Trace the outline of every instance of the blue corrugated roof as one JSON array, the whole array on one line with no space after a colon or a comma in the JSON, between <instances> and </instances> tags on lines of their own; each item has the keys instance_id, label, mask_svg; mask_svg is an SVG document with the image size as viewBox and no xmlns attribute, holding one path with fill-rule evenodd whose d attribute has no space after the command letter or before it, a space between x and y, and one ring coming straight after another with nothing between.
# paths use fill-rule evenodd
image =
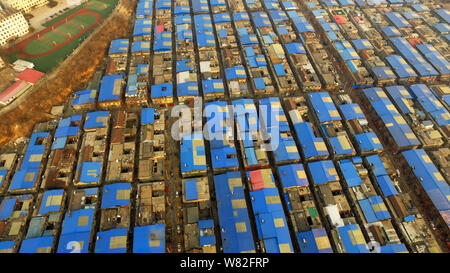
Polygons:
<instances>
[{"instance_id":1,"label":"blue corrugated roof","mask_svg":"<svg viewBox=\"0 0 450 273\"><path fill-rule=\"evenodd\" d=\"M280 9L278 2L279 1L268 0L264 0L264 4L268 10Z\"/></svg>"},{"instance_id":2,"label":"blue corrugated roof","mask_svg":"<svg viewBox=\"0 0 450 273\"><path fill-rule=\"evenodd\" d=\"M157 10L160 9L171 9L171 1L169 0L156 0L156 2L154 3L156 3L155 7Z\"/></svg>"},{"instance_id":3,"label":"blue corrugated roof","mask_svg":"<svg viewBox=\"0 0 450 273\"><path fill-rule=\"evenodd\" d=\"M264 189L250 192L254 214L258 231L258 235L260 239L264 240L266 251L268 253L293 252L291 240L285 217L279 196L277 188L266 188ZM269 198L272 202L268 202Z\"/></svg>"},{"instance_id":4,"label":"blue corrugated roof","mask_svg":"<svg viewBox=\"0 0 450 273\"><path fill-rule=\"evenodd\" d=\"M28 239L25 239L22 241L19 253L37 253L40 248L49 248L52 246L54 237L52 236L47 236L43 237L40 237Z\"/></svg>"},{"instance_id":5,"label":"blue corrugated roof","mask_svg":"<svg viewBox=\"0 0 450 273\"><path fill-rule=\"evenodd\" d=\"M199 181L196 179L191 179L193 180L188 180L184 181L185 187L186 200L191 201L189 200L194 200L198 199L197 182Z\"/></svg>"},{"instance_id":6,"label":"blue corrugated roof","mask_svg":"<svg viewBox=\"0 0 450 273\"><path fill-rule=\"evenodd\" d=\"M341 238L344 248L345 253L369 253L367 246L361 231L358 225L354 224L349 224L349 225L338 227L338 232Z\"/></svg>"},{"instance_id":7,"label":"blue corrugated roof","mask_svg":"<svg viewBox=\"0 0 450 273\"><path fill-rule=\"evenodd\" d=\"M230 16L226 13L218 13L213 15L213 19L216 24L219 23L231 23L231 20Z\"/></svg>"},{"instance_id":8,"label":"blue corrugated roof","mask_svg":"<svg viewBox=\"0 0 450 273\"><path fill-rule=\"evenodd\" d=\"M445 103L446 103L449 108L450 106L450 94L448 95L442 95L442 99L444 102Z\"/></svg>"},{"instance_id":9,"label":"blue corrugated roof","mask_svg":"<svg viewBox=\"0 0 450 273\"><path fill-rule=\"evenodd\" d=\"M17 201L17 197L10 197L3 200L0 207L0 220L6 220L10 218L15 206Z\"/></svg>"},{"instance_id":10,"label":"blue corrugated roof","mask_svg":"<svg viewBox=\"0 0 450 273\"><path fill-rule=\"evenodd\" d=\"M147 18L143 18L139 19L136 19L133 32L133 36L138 36L151 35L152 20Z\"/></svg>"},{"instance_id":11,"label":"blue corrugated roof","mask_svg":"<svg viewBox=\"0 0 450 273\"><path fill-rule=\"evenodd\" d=\"M340 4L342 6L354 6L355 4L356 3L352 0L337 0Z\"/></svg>"},{"instance_id":12,"label":"blue corrugated roof","mask_svg":"<svg viewBox=\"0 0 450 273\"><path fill-rule=\"evenodd\" d=\"M46 146L45 144L40 145L36 144L39 137L40 138L46 138L49 136L49 132L41 132L37 133L33 133L30 139L29 143L27 147L26 152L20 167L13 177L11 183L9 190L30 189L34 187L36 182L37 174L39 170Z\"/></svg>"},{"instance_id":13,"label":"blue corrugated roof","mask_svg":"<svg viewBox=\"0 0 450 273\"><path fill-rule=\"evenodd\" d=\"M14 175L10 185L9 190L30 189L34 187L36 181L38 169L26 169L22 170L16 171L15 175ZM29 180L24 180L27 179Z\"/></svg>"},{"instance_id":14,"label":"blue corrugated roof","mask_svg":"<svg viewBox=\"0 0 450 273\"><path fill-rule=\"evenodd\" d=\"M399 30L396 27L392 26L385 26L381 27L382 32L388 37L402 36Z\"/></svg>"},{"instance_id":15,"label":"blue corrugated roof","mask_svg":"<svg viewBox=\"0 0 450 273\"><path fill-rule=\"evenodd\" d=\"M316 113L321 123L329 121L337 120L341 120L341 118L328 92L315 92L317 93L313 93L309 94L309 97Z\"/></svg>"},{"instance_id":16,"label":"blue corrugated roof","mask_svg":"<svg viewBox=\"0 0 450 273\"><path fill-rule=\"evenodd\" d=\"M410 86L412 93L417 100L424 109L432 116L439 126L446 126L450 125L450 114L447 110L431 91L426 85L422 84L415 84Z\"/></svg>"},{"instance_id":17,"label":"blue corrugated roof","mask_svg":"<svg viewBox=\"0 0 450 273\"><path fill-rule=\"evenodd\" d=\"M420 15L413 11L409 11L411 12L402 12L402 14L407 20L418 19L422 19L422 17Z\"/></svg>"},{"instance_id":18,"label":"blue corrugated roof","mask_svg":"<svg viewBox=\"0 0 450 273\"><path fill-rule=\"evenodd\" d=\"M313 229L308 231L302 232L297 233L297 239L300 246L300 253L333 253L327 234L324 228ZM321 249L318 248L321 247Z\"/></svg>"},{"instance_id":19,"label":"blue corrugated roof","mask_svg":"<svg viewBox=\"0 0 450 273\"><path fill-rule=\"evenodd\" d=\"M331 32L338 31L340 30L337 24L335 23L328 22L324 21L320 21L320 24L322 28L325 32Z\"/></svg>"},{"instance_id":20,"label":"blue corrugated roof","mask_svg":"<svg viewBox=\"0 0 450 273\"><path fill-rule=\"evenodd\" d=\"M388 86L390 87L386 87L386 90L392 98L392 99L398 107L403 114L407 114L411 113L413 109L411 107L407 102L408 100L412 100L413 98L406 88L403 86Z\"/></svg>"},{"instance_id":21,"label":"blue corrugated roof","mask_svg":"<svg viewBox=\"0 0 450 273\"><path fill-rule=\"evenodd\" d=\"M422 77L434 76L438 76L439 74L429 63L424 60L416 50L411 45L405 38L401 37L394 37L389 39L395 47L402 55L416 70Z\"/></svg>"},{"instance_id":22,"label":"blue corrugated roof","mask_svg":"<svg viewBox=\"0 0 450 273\"><path fill-rule=\"evenodd\" d=\"M377 113L377 115L381 118L397 145L401 148L420 144L419 140L416 137L402 116L398 112L392 103L388 98L385 92L380 88L369 88L363 90L364 94L368 99Z\"/></svg>"},{"instance_id":23,"label":"blue corrugated roof","mask_svg":"<svg viewBox=\"0 0 450 273\"><path fill-rule=\"evenodd\" d=\"M251 15L255 24L256 28L265 27L271 27L271 24L269 19L267 13L263 12L252 12Z\"/></svg>"},{"instance_id":24,"label":"blue corrugated roof","mask_svg":"<svg viewBox=\"0 0 450 273\"><path fill-rule=\"evenodd\" d=\"M205 149L203 140L203 136L200 134L192 134L190 135L183 136L181 144L180 160L182 173L193 171L201 171L206 170L205 153Z\"/></svg>"},{"instance_id":25,"label":"blue corrugated roof","mask_svg":"<svg viewBox=\"0 0 450 273\"><path fill-rule=\"evenodd\" d=\"M373 49L373 47L371 43L366 39L356 39L358 40L353 40L351 41L353 45L356 49L357 50Z\"/></svg>"},{"instance_id":26,"label":"blue corrugated roof","mask_svg":"<svg viewBox=\"0 0 450 273\"><path fill-rule=\"evenodd\" d=\"M265 124L267 128L273 127L277 127L280 132L291 132L285 115L279 99L278 97L270 97L268 98L260 99L259 102L260 106L259 107L265 115L261 115Z\"/></svg>"},{"instance_id":27,"label":"blue corrugated roof","mask_svg":"<svg viewBox=\"0 0 450 273\"><path fill-rule=\"evenodd\" d=\"M0 170L0 188L2 187L4 182L5 182L7 173L8 173L8 170Z\"/></svg>"},{"instance_id":28,"label":"blue corrugated roof","mask_svg":"<svg viewBox=\"0 0 450 273\"><path fill-rule=\"evenodd\" d=\"M373 196L366 199L360 200L358 200L360 206L363 212L363 214L365 218L368 223L371 223L386 219L390 219L391 217L381 197L379 196Z\"/></svg>"},{"instance_id":29,"label":"blue corrugated roof","mask_svg":"<svg viewBox=\"0 0 450 273\"><path fill-rule=\"evenodd\" d=\"M274 64L273 66L275 70L277 76L281 76L286 75L286 71L283 65L284 64Z\"/></svg>"},{"instance_id":30,"label":"blue corrugated roof","mask_svg":"<svg viewBox=\"0 0 450 273\"><path fill-rule=\"evenodd\" d=\"M191 19L190 15L184 15L182 16L176 16L175 18L175 22L177 30L177 32L181 32L183 31L190 30L186 28L185 24L190 24L192 23L192 19ZM186 13L189 14L189 11Z\"/></svg>"},{"instance_id":31,"label":"blue corrugated roof","mask_svg":"<svg viewBox=\"0 0 450 273\"><path fill-rule=\"evenodd\" d=\"M371 156L366 156L365 158L368 164L368 165L372 166L368 169L371 169L374 174L374 176L388 175L387 171L385 168L383 163L378 155L369 155Z\"/></svg>"},{"instance_id":32,"label":"blue corrugated roof","mask_svg":"<svg viewBox=\"0 0 450 273\"><path fill-rule=\"evenodd\" d=\"M112 40L110 46L109 50L109 54L117 54L122 53L126 54L128 51L129 40L127 39L119 39L117 40Z\"/></svg>"},{"instance_id":33,"label":"blue corrugated roof","mask_svg":"<svg viewBox=\"0 0 450 273\"><path fill-rule=\"evenodd\" d=\"M438 9L433 11L437 14L445 21L449 24L450 24L450 12L448 10L444 9Z\"/></svg>"},{"instance_id":34,"label":"blue corrugated roof","mask_svg":"<svg viewBox=\"0 0 450 273\"><path fill-rule=\"evenodd\" d=\"M208 2L203 0L192 0L192 5L193 11L194 13L209 12Z\"/></svg>"},{"instance_id":35,"label":"blue corrugated roof","mask_svg":"<svg viewBox=\"0 0 450 273\"><path fill-rule=\"evenodd\" d=\"M65 147L66 141L68 136L74 136L78 135L79 131L79 127L77 126L70 126L71 122L76 121L81 121L81 115L75 115L68 118L62 119L60 121L57 129L56 129L54 137L55 139L53 143L51 148L52 150L57 149L61 149Z\"/></svg>"},{"instance_id":36,"label":"blue corrugated roof","mask_svg":"<svg viewBox=\"0 0 450 273\"><path fill-rule=\"evenodd\" d=\"M417 75L414 70L410 67L402 57L397 55L387 56L386 59L387 61L394 70L398 77L403 78L412 77L416 77Z\"/></svg>"},{"instance_id":37,"label":"blue corrugated roof","mask_svg":"<svg viewBox=\"0 0 450 273\"><path fill-rule=\"evenodd\" d=\"M209 80L204 80L202 81L203 91L204 94L213 93L223 93L224 91L224 87L222 79L213 79Z\"/></svg>"},{"instance_id":38,"label":"blue corrugated roof","mask_svg":"<svg viewBox=\"0 0 450 273\"><path fill-rule=\"evenodd\" d=\"M346 120L363 119L365 119L366 118L359 105L355 103L351 103L347 104L343 104L339 105L339 107Z\"/></svg>"},{"instance_id":39,"label":"blue corrugated roof","mask_svg":"<svg viewBox=\"0 0 450 273\"><path fill-rule=\"evenodd\" d=\"M153 85L151 88L151 98L155 98L172 97L173 95L173 87L171 83L163 83L161 84Z\"/></svg>"},{"instance_id":40,"label":"blue corrugated roof","mask_svg":"<svg viewBox=\"0 0 450 273\"><path fill-rule=\"evenodd\" d=\"M177 85L177 95L179 98L185 96L198 96L199 94L198 85L197 87L197 82L186 82Z\"/></svg>"},{"instance_id":41,"label":"blue corrugated roof","mask_svg":"<svg viewBox=\"0 0 450 273\"><path fill-rule=\"evenodd\" d=\"M288 19L288 18L285 12L281 10L273 10L269 12L269 16L276 22L287 21Z\"/></svg>"},{"instance_id":42,"label":"blue corrugated roof","mask_svg":"<svg viewBox=\"0 0 450 273\"><path fill-rule=\"evenodd\" d=\"M138 6L136 10L136 18L142 18L147 17L147 18L152 16L152 8L148 8L140 7ZM150 2L149 0L150 5L147 6L151 7L151 0ZM142 3L149 3L147 2L139 2Z\"/></svg>"},{"instance_id":43,"label":"blue corrugated roof","mask_svg":"<svg viewBox=\"0 0 450 273\"><path fill-rule=\"evenodd\" d=\"M377 136L374 132L370 132L366 133L358 134L354 136L356 140L358 145L362 152L367 152L381 150L383 149L383 147Z\"/></svg>"},{"instance_id":44,"label":"blue corrugated roof","mask_svg":"<svg viewBox=\"0 0 450 273\"><path fill-rule=\"evenodd\" d=\"M104 209L116 207L121 206L126 206L130 205L130 201L131 185L130 183L115 183L113 184L109 184L104 186L103 193L101 208Z\"/></svg>"},{"instance_id":45,"label":"blue corrugated roof","mask_svg":"<svg viewBox=\"0 0 450 273\"><path fill-rule=\"evenodd\" d=\"M288 43L287 45L286 43L286 47L288 54L306 54L306 51L303 45L304 44L298 43Z\"/></svg>"},{"instance_id":46,"label":"blue corrugated roof","mask_svg":"<svg viewBox=\"0 0 450 273\"><path fill-rule=\"evenodd\" d=\"M63 199L62 197L64 193L64 189L59 189L55 190L51 190L45 191L42 199L41 204L39 211L39 215L42 215L53 212L59 212L63 203L62 204Z\"/></svg>"},{"instance_id":47,"label":"blue corrugated roof","mask_svg":"<svg viewBox=\"0 0 450 273\"><path fill-rule=\"evenodd\" d=\"M199 240L200 246L202 246L215 245L216 241L215 240L215 236L213 235L200 235Z\"/></svg>"},{"instance_id":48,"label":"blue corrugated roof","mask_svg":"<svg viewBox=\"0 0 450 273\"><path fill-rule=\"evenodd\" d=\"M13 246L14 248L15 241L0 241L0 250L6 251L4 250L9 250L13 251Z\"/></svg>"},{"instance_id":49,"label":"blue corrugated roof","mask_svg":"<svg viewBox=\"0 0 450 273\"><path fill-rule=\"evenodd\" d=\"M423 4L414 4L410 6L416 11L419 12L431 10L428 8L429 7Z\"/></svg>"},{"instance_id":50,"label":"blue corrugated roof","mask_svg":"<svg viewBox=\"0 0 450 273\"><path fill-rule=\"evenodd\" d=\"M150 51L150 42L148 41L137 41L132 43L131 51L132 53L144 51Z\"/></svg>"},{"instance_id":51,"label":"blue corrugated roof","mask_svg":"<svg viewBox=\"0 0 450 273\"><path fill-rule=\"evenodd\" d=\"M379 248L380 253L408 253L408 251L406 247L403 243L398 243L400 244L392 244L381 246Z\"/></svg>"},{"instance_id":52,"label":"blue corrugated roof","mask_svg":"<svg viewBox=\"0 0 450 273\"><path fill-rule=\"evenodd\" d=\"M120 229L113 229L106 231L102 231L97 233L97 240L95 244L95 253L126 253L126 246L117 243L118 240L122 242L127 240L127 228L122 228ZM114 243L111 242L114 240Z\"/></svg>"},{"instance_id":53,"label":"blue corrugated roof","mask_svg":"<svg viewBox=\"0 0 450 273\"><path fill-rule=\"evenodd\" d=\"M407 27L411 27L411 25L409 23L400 13L396 12L388 12L384 14L396 27L401 28Z\"/></svg>"},{"instance_id":54,"label":"blue corrugated roof","mask_svg":"<svg viewBox=\"0 0 450 273\"><path fill-rule=\"evenodd\" d=\"M320 184L339 180L339 176L337 174L336 170L332 161L330 160L326 160L322 161L319 161L308 163L308 166L313 179L314 184Z\"/></svg>"},{"instance_id":55,"label":"blue corrugated roof","mask_svg":"<svg viewBox=\"0 0 450 273\"><path fill-rule=\"evenodd\" d=\"M101 180L100 179L102 168L102 162L83 162L81 165L81 170L80 181L78 182L85 183L97 183Z\"/></svg>"},{"instance_id":56,"label":"blue corrugated roof","mask_svg":"<svg viewBox=\"0 0 450 273\"><path fill-rule=\"evenodd\" d=\"M80 232L64 234L61 234L59 241L57 252L58 253L88 253L89 244L91 235L90 231L86 232Z\"/></svg>"},{"instance_id":57,"label":"blue corrugated roof","mask_svg":"<svg viewBox=\"0 0 450 273\"><path fill-rule=\"evenodd\" d=\"M447 60L433 45L429 44L418 44L416 47L434 67L435 68L439 71L441 75L446 75L450 74L450 64Z\"/></svg>"},{"instance_id":58,"label":"blue corrugated roof","mask_svg":"<svg viewBox=\"0 0 450 273\"><path fill-rule=\"evenodd\" d=\"M363 182L358 173L352 161L348 160L340 160L342 161L338 161L339 165L340 168L344 177L344 179L349 187L354 187L363 184Z\"/></svg>"},{"instance_id":59,"label":"blue corrugated roof","mask_svg":"<svg viewBox=\"0 0 450 273\"><path fill-rule=\"evenodd\" d=\"M165 31L159 33L158 34L156 30L155 35L153 50L155 52L167 52L172 50L172 43L171 32Z\"/></svg>"},{"instance_id":60,"label":"blue corrugated roof","mask_svg":"<svg viewBox=\"0 0 450 273\"><path fill-rule=\"evenodd\" d=\"M245 201L245 197L239 172L228 172L224 174L214 176L215 189L217 201L217 205L223 248L224 253L236 253L254 251L254 244L247 208Z\"/></svg>"},{"instance_id":61,"label":"blue corrugated roof","mask_svg":"<svg viewBox=\"0 0 450 273\"><path fill-rule=\"evenodd\" d=\"M215 38L213 34L212 21L209 14L197 14L199 15L194 15L194 19L196 32L197 42L199 48L206 47L215 47Z\"/></svg>"},{"instance_id":62,"label":"blue corrugated roof","mask_svg":"<svg viewBox=\"0 0 450 273\"><path fill-rule=\"evenodd\" d=\"M381 80L388 79L392 79L396 78L395 74L394 73L389 67L383 66L381 67L372 67L371 69L376 78Z\"/></svg>"},{"instance_id":63,"label":"blue corrugated roof","mask_svg":"<svg viewBox=\"0 0 450 273\"><path fill-rule=\"evenodd\" d=\"M69 212L66 213L64 220L61 235L85 232L90 232L91 230L95 209L82 209Z\"/></svg>"},{"instance_id":64,"label":"blue corrugated roof","mask_svg":"<svg viewBox=\"0 0 450 273\"><path fill-rule=\"evenodd\" d=\"M346 155L355 152L350 140L346 135L341 135L343 136L329 137L328 138L328 139L332 148L336 155ZM325 131L324 127L322 129ZM324 124L323 127L325 126Z\"/></svg>"},{"instance_id":65,"label":"blue corrugated roof","mask_svg":"<svg viewBox=\"0 0 450 273\"><path fill-rule=\"evenodd\" d=\"M222 135L229 130L225 121L228 118L230 118L230 114L227 102L223 101L215 101L211 102L205 103L204 115L206 116L207 122L206 124L210 137L214 134L217 138L212 137L210 140L211 148L228 147L228 143L225 140L227 139ZM217 135L213 133L218 133Z\"/></svg>"},{"instance_id":66,"label":"blue corrugated roof","mask_svg":"<svg viewBox=\"0 0 450 273\"><path fill-rule=\"evenodd\" d=\"M96 90L94 89L90 89L88 90L84 90L75 92L75 97L73 102L73 106L78 106L91 103L95 103L96 94Z\"/></svg>"},{"instance_id":67,"label":"blue corrugated roof","mask_svg":"<svg viewBox=\"0 0 450 273\"><path fill-rule=\"evenodd\" d=\"M333 44L336 49L340 55L343 60L345 61L359 59L361 58L359 56L354 49L348 41L342 40L343 41L334 42Z\"/></svg>"},{"instance_id":68,"label":"blue corrugated roof","mask_svg":"<svg viewBox=\"0 0 450 273\"><path fill-rule=\"evenodd\" d=\"M322 3L327 7L338 7L339 5L336 0L321 0Z\"/></svg>"},{"instance_id":69,"label":"blue corrugated roof","mask_svg":"<svg viewBox=\"0 0 450 273\"><path fill-rule=\"evenodd\" d=\"M450 25L446 23L437 23L432 26L442 34L446 34L450 32Z\"/></svg>"},{"instance_id":70,"label":"blue corrugated roof","mask_svg":"<svg viewBox=\"0 0 450 273\"><path fill-rule=\"evenodd\" d=\"M414 173L417 178L425 191L435 206L437 210L442 211L446 211L450 210L450 203L449 199L450 193L450 188L441 174L428 156L423 149L418 149L414 150L410 150L402 152L402 154L406 160L409 166L412 167Z\"/></svg>"},{"instance_id":71,"label":"blue corrugated roof","mask_svg":"<svg viewBox=\"0 0 450 273\"><path fill-rule=\"evenodd\" d=\"M282 7L286 10L293 9L297 9L297 4L296 6L295 2L291 1L281 1L281 3Z\"/></svg>"},{"instance_id":72,"label":"blue corrugated roof","mask_svg":"<svg viewBox=\"0 0 450 273\"><path fill-rule=\"evenodd\" d=\"M245 12L239 12L237 13L233 13L233 17L234 21L245 21L249 20L249 17L247 13Z\"/></svg>"},{"instance_id":73,"label":"blue corrugated roof","mask_svg":"<svg viewBox=\"0 0 450 273\"><path fill-rule=\"evenodd\" d=\"M199 220L198 223L198 228L201 229L205 229L214 228L214 220L212 219L208 219L206 220Z\"/></svg>"},{"instance_id":74,"label":"blue corrugated roof","mask_svg":"<svg viewBox=\"0 0 450 273\"><path fill-rule=\"evenodd\" d=\"M190 7L188 6L174 6L174 15L189 15L190 13ZM177 22L176 24L178 24Z\"/></svg>"},{"instance_id":75,"label":"blue corrugated roof","mask_svg":"<svg viewBox=\"0 0 450 273\"><path fill-rule=\"evenodd\" d=\"M328 150L323 139L323 138L315 136L310 123L308 122L302 122L300 123L294 123L294 128L302 148L304 154L307 159L318 156L328 156L329 154Z\"/></svg>"},{"instance_id":76,"label":"blue corrugated roof","mask_svg":"<svg viewBox=\"0 0 450 273\"><path fill-rule=\"evenodd\" d=\"M155 225L140 226L134 228L133 253L165 253L165 224L157 224Z\"/></svg>"},{"instance_id":77,"label":"blue corrugated roof","mask_svg":"<svg viewBox=\"0 0 450 273\"><path fill-rule=\"evenodd\" d=\"M239 166L238 160L237 157L237 153L235 147L227 146L222 146L224 147L212 148L211 146L211 159L213 167L213 169L228 168L234 168ZM218 142L224 142L219 140ZM210 143L211 143L212 146L212 140Z\"/></svg>"},{"instance_id":78,"label":"blue corrugated roof","mask_svg":"<svg viewBox=\"0 0 450 273\"><path fill-rule=\"evenodd\" d=\"M123 82L124 77L124 73L119 75L108 75L103 77L100 88L98 100L100 102L112 100L119 100L121 96L121 86Z\"/></svg>"},{"instance_id":79,"label":"blue corrugated roof","mask_svg":"<svg viewBox=\"0 0 450 273\"><path fill-rule=\"evenodd\" d=\"M247 77L243 66L234 66L236 67L225 68L225 73L227 80L230 80L240 78L245 78Z\"/></svg>"},{"instance_id":80,"label":"blue corrugated roof","mask_svg":"<svg viewBox=\"0 0 450 273\"><path fill-rule=\"evenodd\" d=\"M281 182L282 182L283 188L287 188L299 186L305 186L309 185L309 184L304 168L302 164L289 164L291 165L280 166L279 165L278 170Z\"/></svg>"},{"instance_id":81,"label":"blue corrugated roof","mask_svg":"<svg viewBox=\"0 0 450 273\"><path fill-rule=\"evenodd\" d=\"M388 175L381 175L376 177L377 182L381 189L383 193L383 195L387 197L393 195L398 195L398 192L395 187L392 181Z\"/></svg>"},{"instance_id":82,"label":"blue corrugated roof","mask_svg":"<svg viewBox=\"0 0 450 273\"><path fill-rule=\"evenodd\" d=\"M143 108L141 112L141 124L153 124L154 120L155 114L154 108Z\"/></svg>"}]
</instances>

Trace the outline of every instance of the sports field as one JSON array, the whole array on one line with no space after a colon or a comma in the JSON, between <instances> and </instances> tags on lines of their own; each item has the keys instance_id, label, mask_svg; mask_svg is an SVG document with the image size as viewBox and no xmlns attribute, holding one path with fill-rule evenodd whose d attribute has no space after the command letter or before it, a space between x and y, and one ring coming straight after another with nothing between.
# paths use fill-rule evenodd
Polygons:
<instances>
[{"instance_id":1,"label":"sports field","mask_svg":"<svg viewBox=\"0 0 450 273\"><path fill-rule=\"evenodd\" d=\"M13 62L18 59L24 59L33 62L37 70L44 72L49 72L68 56L93 30L101 21L109 15L119 0L91 0L61 15L45 24L47 28L37 33L8 49L8 56L9 61Z\"/></svg>"}]
</instances>

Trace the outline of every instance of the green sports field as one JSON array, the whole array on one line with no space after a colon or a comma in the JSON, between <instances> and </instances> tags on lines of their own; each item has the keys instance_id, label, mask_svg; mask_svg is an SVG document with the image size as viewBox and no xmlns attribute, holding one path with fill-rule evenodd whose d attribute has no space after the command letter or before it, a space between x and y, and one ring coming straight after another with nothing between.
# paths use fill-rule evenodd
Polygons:
<instances>
[{"instance_id":1,"label":"green sports field","mask_svg":"<svg viewBox=\"0 0 450 273\"><path fill-rule=\"evenodd\" d=\"M18 59L24 59L33 62L37 70L44 72L49 72L54 68L70 54L95 28L99 22L108 16L117 4L118 0L92 0L72 9L48 22L43 25L49 28L44 31L40 32L10 48L7 57L11 63Z\"/></svg>"}]
</instances>

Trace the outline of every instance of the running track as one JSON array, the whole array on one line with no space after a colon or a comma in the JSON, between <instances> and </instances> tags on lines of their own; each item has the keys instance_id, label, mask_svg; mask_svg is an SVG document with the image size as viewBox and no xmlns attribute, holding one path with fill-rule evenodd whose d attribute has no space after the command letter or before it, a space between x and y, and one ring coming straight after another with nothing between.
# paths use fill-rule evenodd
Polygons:
<instances>
[{"instance_id":1,"label":"running track","mask_svg":"<svg viewBox=\"0 0 450 273\"><path fill-rule=\"evenodd\" d=\"M99 24L102 19L101 15L99 13L91 11L90 12L88 8L84 8L57 22L51 26L33 35L14 46L7 50L8 54L15 49L18 49L18 51L23 57L30 58L37 58L45 56L59 49L93 28L98 24ZM52 31L52 27L55 28L63 24L71 19L80 15L84 15L85 14L94 15L98 19L94 23L87 28L80 32L76 34L69 39L47 51L42 53L36 54L29 54L25 52L24 47L31 41L37 38L38 35L42 35L48 32Z\"/></svg>"}]
</instances>

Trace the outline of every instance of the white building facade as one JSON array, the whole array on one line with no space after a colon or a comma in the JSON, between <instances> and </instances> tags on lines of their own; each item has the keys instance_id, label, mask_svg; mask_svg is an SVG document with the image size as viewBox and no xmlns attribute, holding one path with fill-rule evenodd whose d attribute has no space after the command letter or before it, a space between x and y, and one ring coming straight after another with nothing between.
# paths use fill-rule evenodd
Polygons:
<instances>
[{"instance_id":1,"label":"white building facade","mask_svg":"<svg viewBox=\"0 0 450 273\"><path fill-rule=\"evenodd\" d=\"M10 8L6 8L0 12L0 46L5 46L10 39L16 37L20 37L28 33L29 29L28 23L21 12L15 10Z\"/></svg>"}]
</instances>

